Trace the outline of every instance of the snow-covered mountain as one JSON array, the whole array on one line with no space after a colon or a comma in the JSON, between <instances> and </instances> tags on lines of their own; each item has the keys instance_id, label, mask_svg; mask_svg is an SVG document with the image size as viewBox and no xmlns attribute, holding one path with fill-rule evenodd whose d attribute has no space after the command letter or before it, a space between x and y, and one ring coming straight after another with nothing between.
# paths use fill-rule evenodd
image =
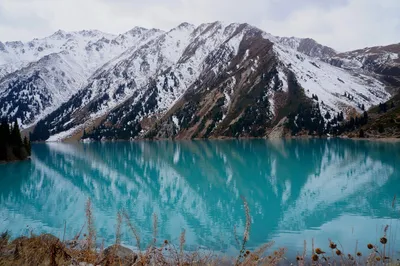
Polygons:
<instances>
[{"instance_id":1,"label":"snow-covered mountain","mask_svg":"<svg viewBox=\"0 0 400 266\"><path fill-rule=\"evenodd\" d=\"M72 137L80 138L83 134L95 138L175 137L173 138L264 136L284 117L299 110L299 105L306 105L316 110L319 119L327 121L337 113L344 112L345 117L388 99L390 95L385 89L387 81L371 70L359 71L345 69L344 64L336 63L343 55L310 39L276 37L247 24L227 24L215 22L196 26L184 23L167 32L136 27L127 33L115 36L95 31L68 33L60 31L47 38L26 43L10 43L0 44L0 86L0 108L2 115L14 119L19 118L24 126L36 124L32 139L57 140Z\"/></svg>"},{"instance_id":2,"label":"snow-covered mountain","mask_svg":"<svg viewBox=\"0 0 400 266\"><path fill-rule=\"evenodd\" d=\"M157 30L148 30L137 27L126 33L116 36L93 30L68 33L60 30L50 36L43 39L36 39L28 43L16 42L0 43L0 109L2 114L13 120L18 119L24 127L30 126L56 109L63 103L68 101L70 97L86 84L88 79L96 70L115 57L119 55L136 44L141 42L143 38L147 41L150 37L147 31L157 34Z\"/></svg>"},{"instance_id":3,"label":"snow-covered mountain","mask_svg":"<svg viewBox=\"0 0 400 266\"><path fill-rule=\"evenodd\" d=\"M326 60L333 65L352 71L357 71L367 73L374 73L376 77L386 82L393 87L400 87L400 43L386 46L371 47L338 54Z\"/></svg>"}]
</instances>

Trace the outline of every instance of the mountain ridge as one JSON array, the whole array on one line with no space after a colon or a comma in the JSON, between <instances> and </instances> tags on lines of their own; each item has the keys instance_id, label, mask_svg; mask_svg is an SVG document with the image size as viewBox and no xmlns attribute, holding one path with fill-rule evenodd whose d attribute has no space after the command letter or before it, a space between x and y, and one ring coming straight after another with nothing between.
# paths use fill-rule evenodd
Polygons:
<instances>
[{"instance_id":1,"label":"mountain ridge","mask_svg":"<svg viewBox=\"0 0 400 266\"><path fill-rule=\"evenodd\" d=\"M78 71L66 71L57 78L41 77L51 88L35 97L45 99L36 101L33 107L21 102L27 90L16 94L16 86L9 80L16 80L36 92L44 87L36 84L33 74L24 78L22 69L14 61L14 65L0 64L0 109L3 116L18 119L24 127L37 125L32 138L44 140L59 140L85 133L86 137L123 138L127 139L147 136L157 128L163 128L163 135L159 132L154 136L175 138L181 136L192 138L194 134L185 135L178 131L195 130L190 127L182 130L182 122L172 110L180 110L179 103L190 96L202 99L200 105L188 108L204 108L195 111L187 123L205 128L199 137L217 136L235 125L243 117L264 117L248 132L243 127L236 137L259 135L265 136L277 120L297 111L297 104L305 104L318 111L318 123L326 125L332 121L326 118L343 111L348 118L353 113L362 113L362 107L367 109L389 99L398 86L397 59L393 51L389 57L390 61L382 59L390 52L382 48L376 52L369 50L340 53L309 38L281 37L274 36L248 24L233 23L229 24L216 21L195 26L185 22L168 31L136 27L126 33L112 36L98 31L83 31L72 33L58 31L49 37L56 39L66 40L63 47L70 48L55 54L71 53L66 61L76 63ZM61 87L54 84L70 84L72 80L80 80L69 87L63 86L60 91L69 92L60 100L54 100ZM290 81L301 95L302 103L294 101L289 86ZM49 68L62 73L62 64L51 63ZM72 36L79 33L89 42L81 42ZM216 116L210 114L207 121L194 121L209 112ZM27 64L33 69L38 68L40 59ZM18 69L1 77L1 73L7 72L7 67ZM11 45L20 49L26 44L19 42ZM0 62L6 61L1 55L5 53L0 44ZM43 76L46 72L44 67L35 72ZM350 60L357 67L345 68ZM31 52L32 57L41 52ZM219 103L210 101L214 97Z\"/></svg>"}]
</instances>

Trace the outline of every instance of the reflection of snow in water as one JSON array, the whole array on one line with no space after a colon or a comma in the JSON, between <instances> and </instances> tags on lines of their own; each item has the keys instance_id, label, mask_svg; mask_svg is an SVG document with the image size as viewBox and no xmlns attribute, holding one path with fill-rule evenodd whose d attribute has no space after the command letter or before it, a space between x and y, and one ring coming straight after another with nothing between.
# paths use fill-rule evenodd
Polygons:
<instances>
[{"instance_id":1,"label":"reflection of snow in water","mask_svg":"<svg viewBox=\"0 0 400 266\"><path fill-rule=\"evenodd\" d=\"M179 163L180 155L180 144L178 143L177 142L174 154L174 156L173 160L174 164L175 164Z\"/></svg>"},{"instance_id":2,"label":"reflection of snow in water","mask_svg":"<svg viewBox=\"0 0 400 266\"><path fill-rule=\"evenodd\" d=\"M322 211L329 211L330 206L341 201L347 201L351 202L350 198L358 193L364 194L375 190L385 184L394 171L393 167L388 166L363 155L354 156L354 154L346 154L343 159L335 152L326 147L325 153L321 161L320 173L310 175L306 182L300 191L300 195L296 200L284 213L279 225L280 230L301 230L307 228L305 220L307 217L320 215ZM358 205L359 210L363 208L363 206Z\"/></svg>"},{"instance_id":3,"label":"reflection of snow in water","mask_svg":"<svg viewBox=\"0 0 400 266\"><path fill-rule=\"evenodd\" d=\"M132 215L134 222L140 230L143 239L152 239L152 213L158 213L160 237L176 241L182 229L186 229L187 245L193 247L203 244L214 249L233 250L233 225L237 225L237 232L242 232L244 228L244 215L239 196L246 192L253 218L254 229L249 244L253 247L265 242L272 237L279 242L291 247L298 240L302 247L305 238L319 231L309 230L308 220L320 215L316 224L331 234L332 225L346 227L344 211L372 204L370 199L358 200L356 206L350 204L338 209L335 203L346 202L353 197L361 197L368 192L385 185L394 171L393 167L356 152L348 152L345 148L340 150L324 145L320 156L312 157L316 162L315 172L302 180L288 179L286 175L292 172L280 173L283 166L289 169L292 157L302 161L304 153L297 147L289 152L268 150L260 159L259 154L246 153L253 145L241 145L234 150L230 147L225 148L217 143L212 145L200 142L192 145L143 142L122 144L82 144L73 145L57 143L46 144L45 156L32 156L32 174L18 186L22 193L0 198L1 208L0 217L13 217L4 224L15 232L25 230L27 222L36 233L44 230L55 233L62 231L64 220L68 221L67 227L74 235L84 223L84 204L88 196L93 199L96 226L100 236L113 242L116 219L116 212L121 208L126 208ZM274 219L267 226L259 224ZM327 237L321 232L316 237ZM332 208L336 215L328 213ZM355 234L363 232L355 229ZM129 234L124 240L131 239ZM251 165L251 170L245 167Z\"/></svg>"},{"instance_id":4,"label":"reflection of snow in water","mask_svg":"<svg viewBox=\"0 0 400 266\"><path fill-rule=\"evenodd\" d=\"M269 177L269 181L272 187L273 193L274 191L275 196L278 196L277 179L277 163L276 158L272 160L271 167L271 172Z\"/></svg>"},{"instance_id":5,"label":"reflection of snow in water","mask_svg":"<svg viewBox=\"0 0 400 266\"><path fill-rule=\"evenodd\" d=\"M289 198L291 194L291 184L290 180L286 180L285 183L285 188L282 194L282 204L285 205L285 204Z\"/></svg>"}]
</instances>

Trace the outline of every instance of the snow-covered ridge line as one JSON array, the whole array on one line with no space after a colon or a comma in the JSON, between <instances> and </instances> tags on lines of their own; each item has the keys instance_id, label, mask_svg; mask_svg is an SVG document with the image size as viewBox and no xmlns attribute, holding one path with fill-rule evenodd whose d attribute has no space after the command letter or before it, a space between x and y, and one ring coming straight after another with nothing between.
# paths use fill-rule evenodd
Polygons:
<instances>
[{"instance_id":1,"label":"snow-covered ridge line","mask_svg":"<svg viewBox=\"0 0 400 266\"><path fill-rule=\"evenodd\" d=\"M145 119L159 119L187 95L187 91L199 89L206 83L211 91L218 80L229 76L230 84L221 91L224 96L222 116L215 124L223 123L227 112L234 103L235 90L243 85L243 75L249 75L246 82L256 84L270 74L277 76L265 86L269 91L264 93L272 109L268 111L276 115L275 88L288 92L288 72L292 72L308 97L318 96L322 114L347 110L361 112L361 106L367 108L389 98L383 83L365 73L353 73L330 64L329 59L339 56L335 50L317 43L311 39L276 37L248 24L218 22L195 25L183 23L168 31L136 27L126 33L114 35L94 30L89 31L67 32L60 30L48 37L27 42L12 42L0 43L0 115L20 120L24 127L36 124L39 120L43 121L50 134L50 140L58 140L73 135L91 125L95 120L106 117L106 124L115 126L133 138L139 131L144 133L149 126L142 123ZM269 52L269 44L273 43L273 60L264 54L257 54L259 48ZM175 131L179 131L185 123L174 116ZM390 56L391 60L398 60L394 51ZM271 65L260 61L265 56L264 60L271 60ZM268 69L277 73L264 73ZM51 58L45 64L43 58Z\"/></svg>"}]
</instances>

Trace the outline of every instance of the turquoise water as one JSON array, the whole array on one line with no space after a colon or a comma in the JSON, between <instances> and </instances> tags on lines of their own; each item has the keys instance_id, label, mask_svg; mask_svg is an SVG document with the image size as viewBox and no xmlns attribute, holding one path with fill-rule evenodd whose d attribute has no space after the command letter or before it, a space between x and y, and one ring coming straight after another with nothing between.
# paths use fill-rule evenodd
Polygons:
<instances>
[{"instance_id":1,"label":"turquoise water","mask_svg":"<svg viewBox=\"0 0 400 266\"><path fill-rule=\"evenodd\" d=\"M310 249L313 238L316 246L328 247L328 239L340 242L346 252L354 252L357 240L362 251L368 242L377 243L382 234L385 225L389 225L389 244L400 246L400 205L392 206L393 196L400 193L400 143L392 143L340 140L300 140L269 142L264 140L228 141L190 141L130 142L75 144L54 143L33 145L33 155L30 161L0 165L0 231L10 230L14 237L22 234L47 232L62 237L66 222L66 238L70 239L82 229L85 217L84 205L89 196L92 201L98 239L112 244L115 239L116 216L118 210L126 210L139 230L144 246L152 240L152 214L156 213L158 217L158 242L167 239L178 243L181 230L186 229L186 250L205 248L233 255L238 248L235 241L234 227L240 236L244 231L245 217L241 196L247 199L252 217L249 248L255 248L269 241L275 241L275 247L287 247L290 254L302 252L305 240ZM123 243L128 246L135 246L134 238L124 226Z\"/></svg>"}]
</instances>

